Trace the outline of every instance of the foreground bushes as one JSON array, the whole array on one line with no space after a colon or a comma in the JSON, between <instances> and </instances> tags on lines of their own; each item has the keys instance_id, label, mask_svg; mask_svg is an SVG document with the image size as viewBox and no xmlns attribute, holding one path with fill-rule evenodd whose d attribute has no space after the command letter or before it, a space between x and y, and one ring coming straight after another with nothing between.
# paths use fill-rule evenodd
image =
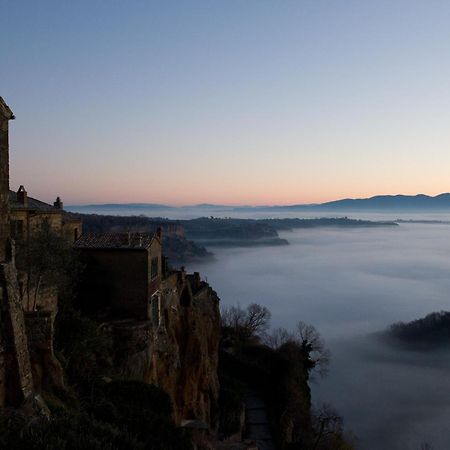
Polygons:
<instances>
[{"instance_id":1,"label":"foreground bushes","mask_svg":"<svg viewBox=\"0 0 450 450\"><path fill-rule=\"evenodd\" d=\"M190 438L180 429L176 428L171 418L172 408L168 396L157 387L136 381L114 381L107 383L94 384L91 398L80 398L80 408L74 408L50 396L47 401L52 413L52 419L43 418L33 419L18 413L3 415L0 419L0 448L40 450L141 450L191 450Z\"/></svg>"}]
</instances>

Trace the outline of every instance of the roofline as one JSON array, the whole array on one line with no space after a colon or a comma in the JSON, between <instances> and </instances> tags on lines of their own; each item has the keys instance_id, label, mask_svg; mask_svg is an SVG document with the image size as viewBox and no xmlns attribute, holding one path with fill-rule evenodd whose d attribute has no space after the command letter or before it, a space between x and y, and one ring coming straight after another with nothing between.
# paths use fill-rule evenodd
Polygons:
<instances>
[{"instance_id":1,"label":"roofline","mask_svg":"<svg viewBox=\"0 0 450 450\"><path fill-rule=\"evenodd\" d=\"M56 211L58 210L52 211L54 210L43 210L38 208L24 207L15 207L10 205L10 212L35 212L41 214L57 214L61 212L62 210Z\"/></svg>"},{"instance_id":2,"label":"roofline","mask_svg":"<svg viewBox=\"0 0 450 450\"><path fill-rule=\"evenodd\" d=\"M3 117L7 119L8 120L14 120L15 118L14 114L13 113L2 97L0 95L0 112L2 113Z\"/></svg>"},{"instance_id":3,"label":"roofline","mask_svg":"<svg viewBox=\"0 0 450 450\"><path fill-rule=\"evenodd\" d=\"M100 250L103 251L148 251L150 247L89 247L77 246L75 241L73 245L74 250L75 249L81 250L96 251Z\"/></svg>"}]
</instances>

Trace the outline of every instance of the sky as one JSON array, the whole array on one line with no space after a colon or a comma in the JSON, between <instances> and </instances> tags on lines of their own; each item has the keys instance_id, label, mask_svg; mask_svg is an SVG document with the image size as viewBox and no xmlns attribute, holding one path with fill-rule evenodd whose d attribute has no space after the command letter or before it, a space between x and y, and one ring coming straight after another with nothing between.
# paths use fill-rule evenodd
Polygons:
<instances>
[{"instance_id":1,"label":"sky","mask_svg":"<svg viewBox=\"0 0 450 450\"><path fill-rule=\"evenodd\" d=\"M224 0L220 1L58 0L0 0L2 24L0 31L0 92L17 117L10 125L11 189L24 183L30 195L49 202L59 194L67 204L137 202L166 203L176 205L203 203L238 204L285 204L319 202L347 197L367 197L379 194L436 194L449 191L450 143L450 1L381 0L309 1Z\"/></svg>"}]
</instances>

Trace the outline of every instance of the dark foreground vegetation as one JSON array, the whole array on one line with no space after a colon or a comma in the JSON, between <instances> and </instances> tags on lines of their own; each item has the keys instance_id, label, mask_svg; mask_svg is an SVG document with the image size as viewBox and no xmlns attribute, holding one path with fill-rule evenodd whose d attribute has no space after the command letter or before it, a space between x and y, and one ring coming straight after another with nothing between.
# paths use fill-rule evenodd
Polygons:
<instances>
[{"instance_id":1,"label":"dark foreground vegetation","mask_svg":"<svg viewBox=\"0 0 450 450\"><path fill-rule=\"evenodd\" d=\"M14 412L0 416L0 449L59 450L70 449L76 450L155 449L166 450L191 449L190 439L181 430L176 428L171 419L171 406L169 398L160 390L154 386L135 381L117 380L106 383L98 380L91 388L90 394L78 392L66 397L47 394L44 398L52 416L30 419L26 414Z\"/></svg>"},{"instance_id":2,"label":"dark foreground vegetation","mask_svg":"<svg viewBox=\"0 0 450 450\"><path fill-rule=\"evenodd\" d=\"M444 348L450 347L450 312L444 311L432 313L423 318L407 323L399 322L392 325L383 336L393 343L398 344L410 349L417 350L426 350Z\"/></svg>"},{"instance_id":3,"label":"dark foreground vegetation","mask_svg":"<svg viewBox=\"0 0 450 450\"><path fill-rule=\"evenodd\" d=\"M225 309L222 314L222 343L220 356L221 410L220 431L224 437L239 432L241 426L239 421L246 392L255 390L266 403L271 427L277 449L290 450L349 450L354 448L344 434L342 418L330 407L325 404L316 410L311 407L311 393L308 383L313 376L325 374L329 358L329 354L320 336L314 327L299 323L294 334L280 328L268 334L270 312L265 308L254 304L245 309L238 307Z\"/></svg>"}]
</instances>

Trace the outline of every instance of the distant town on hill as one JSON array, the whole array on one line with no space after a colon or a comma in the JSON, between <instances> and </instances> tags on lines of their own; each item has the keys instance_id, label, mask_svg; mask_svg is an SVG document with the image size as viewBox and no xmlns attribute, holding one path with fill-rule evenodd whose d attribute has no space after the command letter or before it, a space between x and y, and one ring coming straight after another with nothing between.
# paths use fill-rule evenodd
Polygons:
<instances>
[{"instance_id":1,"label":"distant town on hill","mask_svg":"<svg viewBox=\"0 0 450 450\"><path fill-rule=\"evenodd\" d=\"M439 210L450 210L450 193L443 193L435 196L430 196L423 194L413 195L380 195L368 198L357 199L347 198L323 203L313 204L277 205L255 206L235 206L215 204L204 204L176 207L162 204L148 203L93 204L89 205L77 205L69 206L68 209L79 212L93 210L116 210L124 208L163 210L168 210L192 208L200 209L207 214L209 210L220 210L233 212L252 211L367 211L396 211Z\"/></svg>"}]
</instances>

